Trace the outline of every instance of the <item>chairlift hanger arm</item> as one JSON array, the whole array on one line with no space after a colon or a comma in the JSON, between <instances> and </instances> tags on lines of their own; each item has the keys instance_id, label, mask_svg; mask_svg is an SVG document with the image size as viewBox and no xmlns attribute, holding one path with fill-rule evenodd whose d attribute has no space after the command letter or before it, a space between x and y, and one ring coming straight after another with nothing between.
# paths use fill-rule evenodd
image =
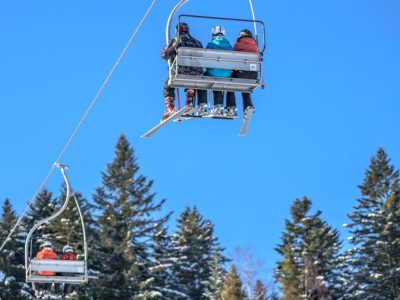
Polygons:
<instances>
[{"instance_id":1,"label":"chairlift hanger arm","mask_svg":"<svg viewBox=\"0 0 400 300\"><path fill-rule=\"evenodd\" d=\"M66 166L58 164L57 163L57 167L59 167L62 174L64 178L64 180L66 184L66 199L62 207L56 212L52 215L36 223L33 227L29 232L26 238L25 247L25 268L28 273L28 261L29 245L31 238L33 234L37 229L37 228L59 216L66 208L69 202L71 191L70 184L67 176L65 172Z\"/></svg>"},{"instance_id":2,"label":"chairlift hanger arm","mask_svg":"<svg viewBox=\"0 0 400 300\"><path fill-rule=\"evenodd\" d=\"M181 0L174 8L171 12L168 18L166 28L166 44L168 45L171 39L170 37L170 33L171 21L172 19L175 15L178 10L185 4L190 0Z\"/></svg>"},{"instance_id":3,"label":"chairlift hanger arm","mask_svg":"<svg viewBox=\"0 0 400 300\"><path fill-rule=\"evenodd\" d=\"M256 19L253 5L252 0L249 0L250 7L252 15L253 21L254 30L257 40L258 43L258 37L257 26L255 21Z\"/></svg>"}]
</instances>

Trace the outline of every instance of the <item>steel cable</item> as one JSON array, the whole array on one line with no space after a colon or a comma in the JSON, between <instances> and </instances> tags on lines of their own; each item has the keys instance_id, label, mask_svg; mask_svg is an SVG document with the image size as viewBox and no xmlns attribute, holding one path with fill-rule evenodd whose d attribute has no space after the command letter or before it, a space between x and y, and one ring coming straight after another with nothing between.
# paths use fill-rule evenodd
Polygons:
<instances>
[{"instance_id":1,"label":"steel cable","mask_svg":"<svg viewBox=\"0 0 400 300\"><path fill-rule=\"evenodd\" d=\"M32 198L28 203L25 209L8 235L2 244L0 248L0 252L2 251L8 241L11 240L11 236L19 226L24 216L33 203L40 192L48 180L55 168L57 166L72 142L81 127L102 93L105 87L111 78L134 39L141 28L144 22L148 16L154 5L157 0L153 0L135 31L134 31L117 60L108 74L106 78L103 82L100 88L91 102L89 106L62 150L54 163L50 169L47 175L36 192Z\"/></svg>"}]
</instances>

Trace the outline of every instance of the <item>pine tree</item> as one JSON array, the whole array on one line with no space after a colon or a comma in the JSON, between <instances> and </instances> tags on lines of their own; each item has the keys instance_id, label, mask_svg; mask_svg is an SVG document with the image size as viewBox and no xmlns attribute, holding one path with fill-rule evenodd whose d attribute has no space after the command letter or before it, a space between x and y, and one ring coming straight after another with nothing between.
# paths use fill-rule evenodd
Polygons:
<instances>
[{"instance_id":1,"label":"pine tree","mask_svg":"<svg viewBox=\"0 0 400 300\"><path fill-rule=\"evenodd\" d=\"M219 255L221 263L224 263L226 259L222 255L223 250L219 245L217 238L213 234L214 229L212 223L202 217L196 208L191 209L187 207L178 220L178 229L177 233L173 235L173 251L177 261L173 268L173 276L172 281L173 289L176 293L176 299L199 299L197 300L207 299L207 296L215 292L210 289L210 279L214 255Z\"/></svg>"},{"instance_id":2,"label":"pine tree","mask_svg":"<svg viewBox=\"0 0 400 300\"><path fill-rule=\"evenodd\" d=\"M352 267L352 277L350 281L348 297L352 299L396 299L400 297L400 204L399 171L395 170L384 150L380 148L372 158L369 167L366 171L364 181L360 186L361 196L349 217L352 222L348 226L352 235L350 240L354 247L350 252L349 263Z\"/></svg>"},{"instance_id":3,"label":"pine tree","mask_svg":"<svg viewBox=\"0 0 400 300\"><path fill-rule=\"evenodd\" d=\"M214 250L212 263L210 267L210 277L207 283L208 290L205 294L206 298L212 300L220 300L222 291L226 276L226 272L227 273L223 267L223 263L221 255L219 251L215 251Z\"/></svg>"},{"instance_id":4,"label":"pine tree","mask_svg":"<svg viewBox=\"0 0 400 300\"><path fill-rule=\"evenodd\" d=\"M278 293L277 291L273 289L270 293L269 298L267 299L272 300L279 300L282 298L280 298Z\"/></svg>"},{"instance_id":5,"label":"pine tree","mask_svg":"<svg viewBox=\"0 0 400 300\"><path fill-rule=\"evenodd\" d=\"M20 231L17 231L8 242L6 246L0 254L0 299L29 299L31 296L31 292L29 288L25 283L24 260L24 247L25 243L24 236ZM0 221L0 240L4 241L17 221L17 216L8 198L3 203Z\"/></svg>"},{"instance_id":6,"label":"pine tree","mask_svg":"<svg viewBox=\"0 0 400 300\"><path fill-rule=\"evenodd\" d=\"M76 253L78 254L78 259L83 253L83 233L80 216L73 196L71 195L68 205L60 216L52 221L52 226L55 232L57 233L53 243L56 249L62 249L66 245L71 245ZM78 201L81 211L84 217L85 227L86 231L90 230L90 226L86 226L93 223L90 212L90 204L84 199L80 193L75 193L76 197ZM64 188L61 194L56 201L56 210L60 209L66 200L66 192Z\"/></svg>"},{"instance_id":7,"label":"pine tree","mask_svg":"<svg viewBox=\"0 0 400 300\"><path fill-rule=\"evenodd\" d=\"M224 285L221 295L221 300L244 300L245 298L245 294L243 290L243 285L237 272L236 266L232 265L230 271L227 276Z\"/></svg>"},{"instance_id":8,"label":"pine tree","mask_svg":"<svg viewBox=\"0 0 400 300\"><path fill-rule=\"evenodd\" d=\"M285 231L281 236L282 243L276 248L277 252L281 255L282 259L277 262L278 266L275 271L276 278L282 285L283 299L298 299L303 298L310 299L317 293L319 299L338 299L342 296L340 288L342 280L341 275L340 253L341 243L339 239L338 231L333 229L324 221L320 218L321 212L319 211L311 215L310 211L312 203L308 198L304 197L303 199L296 199L291 208L292 221L288 220L285 221Z\"/></svg>"},{"instance_id":9,"label":"pine tree","mask_svg":"<svg viewBox=\"0 0 400 300\"><path fill-rule=\"evenodd\" d=\"M46 189L43 189L37 196L35 200L26 214L22 221L22 226L23 230L27 233L31 230L36 223L54 214L56 206L55 200L52 193ZM40 244L47 240L53 242L55 239L55 231L52 223L48 224L44 224L35 231L31 238L32 242L32 256L35 256L39 249Z\"/></svg>"},{"instance_id":10,"label":"pine tree","mask_svg":"<svg viewBox=\"0 0 400 300\"><path fill-rule=\"evenodd\" d=\"M153 299L174 300L176 295L171 291L171 276L172 268L174 264L175 260L172 253L172 242L170 237L167 232L167 228L162 227L152 238L153 248L151 255L151 263L150 272L154 280L152 283Z\"/></svg>"},{"instance_id":11,"label":"pine tree","mask_svg":"<svg viewBox=\"0 0 400 300\"><path fill-rule=\"evenodd\" d=\"M54 247L60 251L57 252L61 253L62 248L66 245L72 246L78 259L83 260L84 258L84 239L81 221L77 206L73 195L71 195L68 205L61 215L52 221L52 227L56 233L53 243ZM92 268L95 267L94 263L95 259L98 237L94 229L95 224L92 216L93 206L78 192L74 192L76 198L78 202L83 218L85 229L88 251L88 259L87 263L90 275ZM81 298L87 294L87 286L85 284L81 286L74 286L70 289L71 293L78 293ZM56 202L56 208L57 210L63 205L66 200L66 190L64 184L62 191Z\"/></svg>"},{"instance_id":12,"label":"pine tree","mask_svg":"<svg viewBox=\"0 0 400 300\"><path fill-rule=\"evenodd\" d=\"M154 203L155 194L149 193L154 181L149 181L142 175L138 174L139 168L133 150L123 134L117 142L114 161L107 166L107 171L102 173L102 186L96 189L94 200L100 213L98 218L99 246L96 264L101 272L98 279L92 285L93 296L99 299L111 299L117 297L121 299L151 299L152 295L158 297L158 291L152 291L151 287L154 280L149 272L150 267L149 254L152 249L149 239L156 234L166 221L168 216L157 219L151 215L160 210L164 202Z\"/></svg>"},{"instance_id":13,"label":"pine tree","mask_svg":"<svg viewBox=\"0 0 400 300\"><path fill-rule=\"evenodd\" d=\"M267 300L267 292L266 288L263 283L259 280L257 280L256 283L254 290L254 294L255 298L253 299L258 300Z\"/></svg>"}]
</instances>

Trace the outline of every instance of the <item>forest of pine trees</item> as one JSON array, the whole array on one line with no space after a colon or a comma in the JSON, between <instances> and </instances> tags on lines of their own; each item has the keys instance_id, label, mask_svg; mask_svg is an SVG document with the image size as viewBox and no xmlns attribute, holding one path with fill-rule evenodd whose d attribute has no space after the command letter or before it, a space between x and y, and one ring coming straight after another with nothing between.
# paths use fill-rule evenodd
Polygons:
<instances>
[{"instance_id":1,"label":"forest of pine trees","mask_svg":"<svg viewBox=\"0 0 400 300\"><path fill-rule=\"evenodd\" d=\"M89 249L89 264L90 275L98 277L87 284L73 287L65 299L210 300L235 300L360 299L374 300L387 299L400 300L400 202L399 171L392 165L388 156L383 149L378 149L366 169L363 183L359 184L360 196L354 202L353 211L347 213L348 221L345 225L348 231L350 247L345 248L338 230L329 225L323 218L323 213L313 207L313 201L306 196L293 200L280 240L275 249L279 256L274 272L275 282L265 282L269 274L263 274L251 283L236 265L233 257L228 257L214 232L214 223L202 215L196 207L184 207L176 220L176 230L171 233L168 226L172 221L172 212L163 211L165 200L157 201L152 181L141 174L133 149L123 134L116 143L114 160L101 172L102 182L88 199L76 192L85 220ZM61 185L58 198L49 189L43 189L38 195L14 235L0 255L0 300L17 299L36 299L30 285L25 283L24 255L25 236L34 223L51 214L61 206L65 196L65 187ZM42 226L33 236L34 252L44 240L50 240L58 251L66 244L72 245L78 255L82 255L82 233L76 208L72 202L61 218L56 219L48 226ZM4 199L0 213L0 242L3 242L18 218L10 199Z\"/></svg>"}]
</instances>

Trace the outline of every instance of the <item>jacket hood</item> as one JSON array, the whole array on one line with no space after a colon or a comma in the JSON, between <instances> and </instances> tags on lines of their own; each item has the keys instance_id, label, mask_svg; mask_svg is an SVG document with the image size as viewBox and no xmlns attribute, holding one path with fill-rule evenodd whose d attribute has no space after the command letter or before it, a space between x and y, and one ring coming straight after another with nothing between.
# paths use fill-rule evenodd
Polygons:
<instances>
[{"instance_id":1,"label":"jacket hood","mask_svg":"<svg viewBox=\"0 0 400 300\"><path fill-rule=\"evenodd\" d=\"M226 40L225 36L214 36L212 40L207 47L207 48L220 49L227 50L231 50L233 49L231 45L227 39Z\"/></svg>"}]
</instances>

